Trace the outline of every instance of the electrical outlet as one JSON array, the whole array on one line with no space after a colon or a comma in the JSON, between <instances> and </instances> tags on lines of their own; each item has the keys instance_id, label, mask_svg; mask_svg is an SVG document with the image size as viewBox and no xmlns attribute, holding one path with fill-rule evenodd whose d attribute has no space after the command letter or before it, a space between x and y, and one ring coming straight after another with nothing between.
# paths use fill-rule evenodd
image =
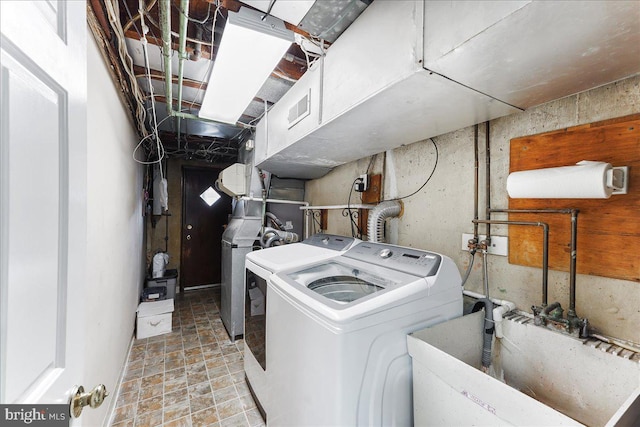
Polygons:
<instances>
[{"instance_id":1,"label":"electrical outlet","mask_svg":"<svg viewBox=\"0 0 640 427\"><path fill-rule=\"evenodd\" d=\"M491 243L488 249L489 254L503 256L508 256L508 236L499 236L491 235ZM473 238L473 234L469 233L462 233L462 244L461 246L462 250L468 250L468 241ZM479 241L486 239L486 235L478 235Z\"/></svg>"},{"instance_id":2,"label":"electrical outlet","mask_svg":"<svg viewBox=\"0 0 640 427\"><path fill-rule=\"evenodd\" d=\"M354 190L357 192L364 192L368 190L369 186L369 179L367 174L363 174L358 177L359 179L354 184Z\"/></svg>"}]
</instances>

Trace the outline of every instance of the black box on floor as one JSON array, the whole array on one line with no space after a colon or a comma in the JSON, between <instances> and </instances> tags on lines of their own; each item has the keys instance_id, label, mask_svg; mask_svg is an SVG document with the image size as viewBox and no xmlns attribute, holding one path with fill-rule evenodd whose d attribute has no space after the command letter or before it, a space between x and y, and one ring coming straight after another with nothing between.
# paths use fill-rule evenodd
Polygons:
<instances>
[{"instance_id":1,"label":"black box on floor","mask_svg":"<svg viewBox=\"0 0 640 427\"><path fill-rule=\"evenodd\" d=\"M153 287L166 286L166 298L175 298L176 290L176 285L178 274L177 269L167 269L162 277L152 278L147 276L146 283L146 287Z\"/></svg>"},{"instance_id":2,"label":"black box on floor","mask_svg":"<svg viewBox=\"0 0 640 427\"><path fill-rule=\"evenodd\" d=\"M148 287L143 290L141 298L141 301L146 302L154 301L165 300L167 296L167 286L155 286L153 287Z\"/></svg>"}]
</instances>

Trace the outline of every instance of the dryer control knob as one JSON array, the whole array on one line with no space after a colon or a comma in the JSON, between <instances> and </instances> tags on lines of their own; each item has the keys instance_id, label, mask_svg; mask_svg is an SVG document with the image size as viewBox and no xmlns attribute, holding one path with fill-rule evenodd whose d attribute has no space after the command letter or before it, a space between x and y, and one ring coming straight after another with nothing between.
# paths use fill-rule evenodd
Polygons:
<instances>
[{"instance_id":1,"label":"dryer control knob","mask_svg":"<svg viewBox=\"0 0 640 427\"><path fill-rule=\"evenodd\" d=\"M392 256L393 254L393 252L389 249L384 249L380 251L379 256L382 258L388 258Z\"/></svg>"}]
</instances>

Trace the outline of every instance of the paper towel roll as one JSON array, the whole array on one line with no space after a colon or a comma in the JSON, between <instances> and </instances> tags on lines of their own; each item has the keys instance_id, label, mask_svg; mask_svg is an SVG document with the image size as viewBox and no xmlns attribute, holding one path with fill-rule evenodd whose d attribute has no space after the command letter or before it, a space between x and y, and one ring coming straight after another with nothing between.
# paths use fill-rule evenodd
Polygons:
<instances>
[{"instance_id":1,"label":"paper towel roll","mask_svg":"<svg viewBox=\"0 0 640 427\"><path fill-rule=\"evenodd\" d=\"M510 198L609 198L613 190L607 186L607 171L613 167L608 162L582 161L573 166L568 166L516 172L510 174L507 179L507 191Z\"/></svg>"}]
</instances>

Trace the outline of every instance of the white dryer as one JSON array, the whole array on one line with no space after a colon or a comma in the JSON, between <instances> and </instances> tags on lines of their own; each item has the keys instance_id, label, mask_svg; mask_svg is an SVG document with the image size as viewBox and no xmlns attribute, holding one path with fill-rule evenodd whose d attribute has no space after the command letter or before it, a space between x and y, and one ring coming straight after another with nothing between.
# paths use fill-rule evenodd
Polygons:
<instances>
[{"instance_id":1,"label":"white dryer","mask_svg":"<svg viewBox=\"0 0 640 427\"><path fill-rule=\"evenodd\" d=\"M384 244L361 242L342 255L306 266L274 274L268 284L267 323L267 377L270 426L412 426L412 402L411 361L407 351L406 335L417 330L462 315L463 303L460 273L452 260L445 256L434 253Z\"/></svg>"},{"instance_id":2,"label":"white dryer","mask_svg":"<svg viewBox=\"0 0 640 427\"><path fill-rule=\"evenodd\" d=\"M289 269L321 261L335 256L347 250L360 240L348 237L324 234L316 234L299 243L284 245L251 252L246 255L245 266L245 288L244 365L246 380L263 416L268 412L266 395L267 389L267 381L266 370L267 364L265 348L266 324L265 310L267 299L267 282L272 274L285 269Z\"/></svg>"}]
</instances>

